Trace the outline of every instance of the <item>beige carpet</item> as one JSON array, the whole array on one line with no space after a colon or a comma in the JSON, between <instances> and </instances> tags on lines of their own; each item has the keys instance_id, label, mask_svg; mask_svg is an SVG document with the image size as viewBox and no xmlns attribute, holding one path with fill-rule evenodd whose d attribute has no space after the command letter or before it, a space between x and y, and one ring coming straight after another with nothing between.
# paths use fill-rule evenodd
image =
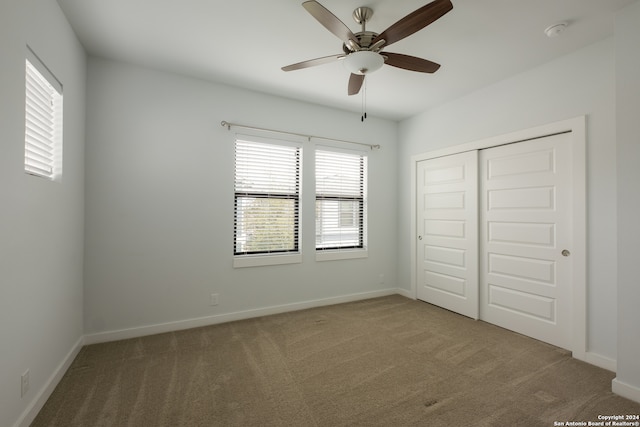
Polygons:
<instances>
[{"instance_id":1,"label":"beige carpet","mask_svg":"<svg viewBox=\"0 0 640 427\"><path fill-rule=\"evenodd\" d=\"M610 393L613 373L570 358L568 352L480 321L474 321L433 306L399 296L392 296L140 338L84 347L32 426L369 426L553 426L555 421L598 421L598 415L640 414L640 405Z\"/></svg>"}]
</instances>

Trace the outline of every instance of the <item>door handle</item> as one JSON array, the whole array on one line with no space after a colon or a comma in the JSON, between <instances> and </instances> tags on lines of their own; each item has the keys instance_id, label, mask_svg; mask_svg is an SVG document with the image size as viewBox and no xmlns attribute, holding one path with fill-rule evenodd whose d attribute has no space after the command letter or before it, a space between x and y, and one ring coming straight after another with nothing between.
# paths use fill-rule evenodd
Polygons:
<instances>
[{"instance_id":1,"label":"door handle","mask_svg":"<svg viewBox=\"0 0 640 427\"><path fill-rule=\"evenodd\" d=\"M419 240L422 240L422 236L420 234L418 237Z\"/></svg>"},{"instance_id":2,"label":"door handle","mask_svg":"<svg viewBox=\"0 0 640 427\"><path fill-rule=\"evenodd\" d=\"M566 257L570 256L570 251L566 249L565 249L561 252L564 257Z\"/></svg>"}]
</instances>

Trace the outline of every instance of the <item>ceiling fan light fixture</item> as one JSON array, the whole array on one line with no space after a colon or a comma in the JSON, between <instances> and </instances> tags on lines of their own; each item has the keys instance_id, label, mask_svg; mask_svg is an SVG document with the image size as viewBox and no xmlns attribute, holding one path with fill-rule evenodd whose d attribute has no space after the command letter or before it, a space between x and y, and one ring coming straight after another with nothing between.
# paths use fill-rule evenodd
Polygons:
<instances>
[{"instance_id":1,"label":"ceiling fan light fixture","mask_svg":"<svg viewBox=\"0 0 640 427\"><path fill-rule=\"evenodd\" d=\"M384 63L384 58L377 52L362 50L364 51L360 51L354 52L346 56L343 62L346 69L353 74L365 75L373 72L381 68Z\"/></svg>"}]
</instances>

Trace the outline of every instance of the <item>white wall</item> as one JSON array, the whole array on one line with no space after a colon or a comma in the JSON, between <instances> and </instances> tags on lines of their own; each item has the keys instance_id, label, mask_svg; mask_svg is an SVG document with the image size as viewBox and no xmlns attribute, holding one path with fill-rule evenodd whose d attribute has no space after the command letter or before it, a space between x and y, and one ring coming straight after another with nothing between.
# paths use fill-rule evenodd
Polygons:
<instances>
[{"instance_id":1,"label":"white wall","mask_svg":"<svg viewBox=\"0 0 640 427\"><path fill-rule=\"evenodd\" d=\"M0 301L0 426L27 425L48 395L47 391L78 349L82 338L83 206L84 113L86 60L83 50L55 1L45 0L3 0L0 6ZM25 55L27 43L63 84L64 110L64 161L62 182L54 182L24 174ZM30 369L30 391L21 399L20 376L26 369Z\"/></svg>"},{"instance_id":2,"label":"white wall","mask_svg":"<svg viewBox=\"0 0 640 427\"><path fill-rule=\"evenodd\" d=\"M616 351L616 204L615 95L614 47L613 39L606 39L554 61L488 87L404 121L400 124L399 171L400 195L398 280L401 285L410 290L410 246L413 242L410 232L410 160L412 155L541 125L582 115L587 115L588 249L588 305L587 309L588 349L592 357L603 358L604 363L615 365Z\"/></svg>"},{"instance_id":3,"label":"white wall","mask_svg":"<svg viewBox=\"0 0 640 427\"><path fill-rule=\"evenodd\" d=\"M640 180L640 52L637 48L640 44L640 2L636 2L618 13L616 23L616 68L617 120L618 210L618 367L617 376L614 382L614 391L640 402L640 266L638 252L638 244L640 240L640 224L638 220L640 209L640 192L638 188Z\"/></svg>"},{"instance_id":4,"label":"white wall","mask_svg":"<svg viewBox=\"0 0 640 427\"><path fill-rule=\"evenodd\" d=\"M605 359L618 360L617 382L634 397L640 388L640 351L637 340L638 311L637 214L640 204L637 191L639 150L637 51L640 2L619 13L616 40L606 40L407 120L398 127L393 122L371 118L363 125L358 115L98 59L90 59L87 108L86 193L84 178L85 54L55 2L46 0L4 0L0 5L0 293L0 425L27 425L80 345L83 333L99 338L101 333L131 328L136 334L147 326L203 318L205 322L268 307L296 307L305 302L340 299L355 294L371 295L397 287L410 290L410 220L409 168L411 155L585 114L588 118L589 350ZM313 260L313 235L306 232L303 242L305 256L303 264L239 269L232 269L233 134L218 125L223 120L381 144L383 150L370 153L370 251L367 259L318 263ZM64 173L62 181L53 183L26 175L22 170L24 121L24 57L28 43L64 84ZM20 375L29 368L32 389L20 399ZM86 209L84 304L83 299L83 205ZM220 293L220 306L209 307L208 294ZM313 216L306 216L305 230L313 230ZM616 182L616 106L618 165Z\"/></svg>"},{"instance_id":5,"label":"white wall","mask_svg":"<svg viewBox=\"0 0 640 427\"><path fill-rule=\"evenodd\" d=\"M86 169L85 333L94 341L197 324L188 322L143 329L147 326L205 318L204 323L216 320L210 317L356 294L373 292L396 287L395 229L396 217L397 160L396 155L397 123L370 117L363 125L358 115L104 60L90 58L88 70L88 92ZM314 258L314 231L313 194L308 192L303 202L303 216L303 264L233 269L233 215L234 132L220 126L220 120L381 145L382 150L369 152L369 258L317 263ZM209 307L209 293L219 293L219 306ZM135 330L116 334L98 334L131 328ZM385 276L385 284L379 283L379 273Z\"/></svg>"}]
</instances>

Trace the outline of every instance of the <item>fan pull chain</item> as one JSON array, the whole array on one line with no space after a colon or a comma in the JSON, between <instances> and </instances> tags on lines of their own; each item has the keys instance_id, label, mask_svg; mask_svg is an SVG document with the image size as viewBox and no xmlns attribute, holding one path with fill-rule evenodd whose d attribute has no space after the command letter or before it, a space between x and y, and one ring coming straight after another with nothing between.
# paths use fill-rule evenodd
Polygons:
<instances>
[{"instance_id":1,"label":"fan pull chain","mask_svg":"<svg viewBox=\"0 0 640 427\"><path fill-rule=\"evenodd\" d=\"M366 107L366 92L367 80L365 77L364 82L362 89L362 94L361 115L361 122L365 122L363 121L367 118Z\"/></svg>"}]
</instances>

